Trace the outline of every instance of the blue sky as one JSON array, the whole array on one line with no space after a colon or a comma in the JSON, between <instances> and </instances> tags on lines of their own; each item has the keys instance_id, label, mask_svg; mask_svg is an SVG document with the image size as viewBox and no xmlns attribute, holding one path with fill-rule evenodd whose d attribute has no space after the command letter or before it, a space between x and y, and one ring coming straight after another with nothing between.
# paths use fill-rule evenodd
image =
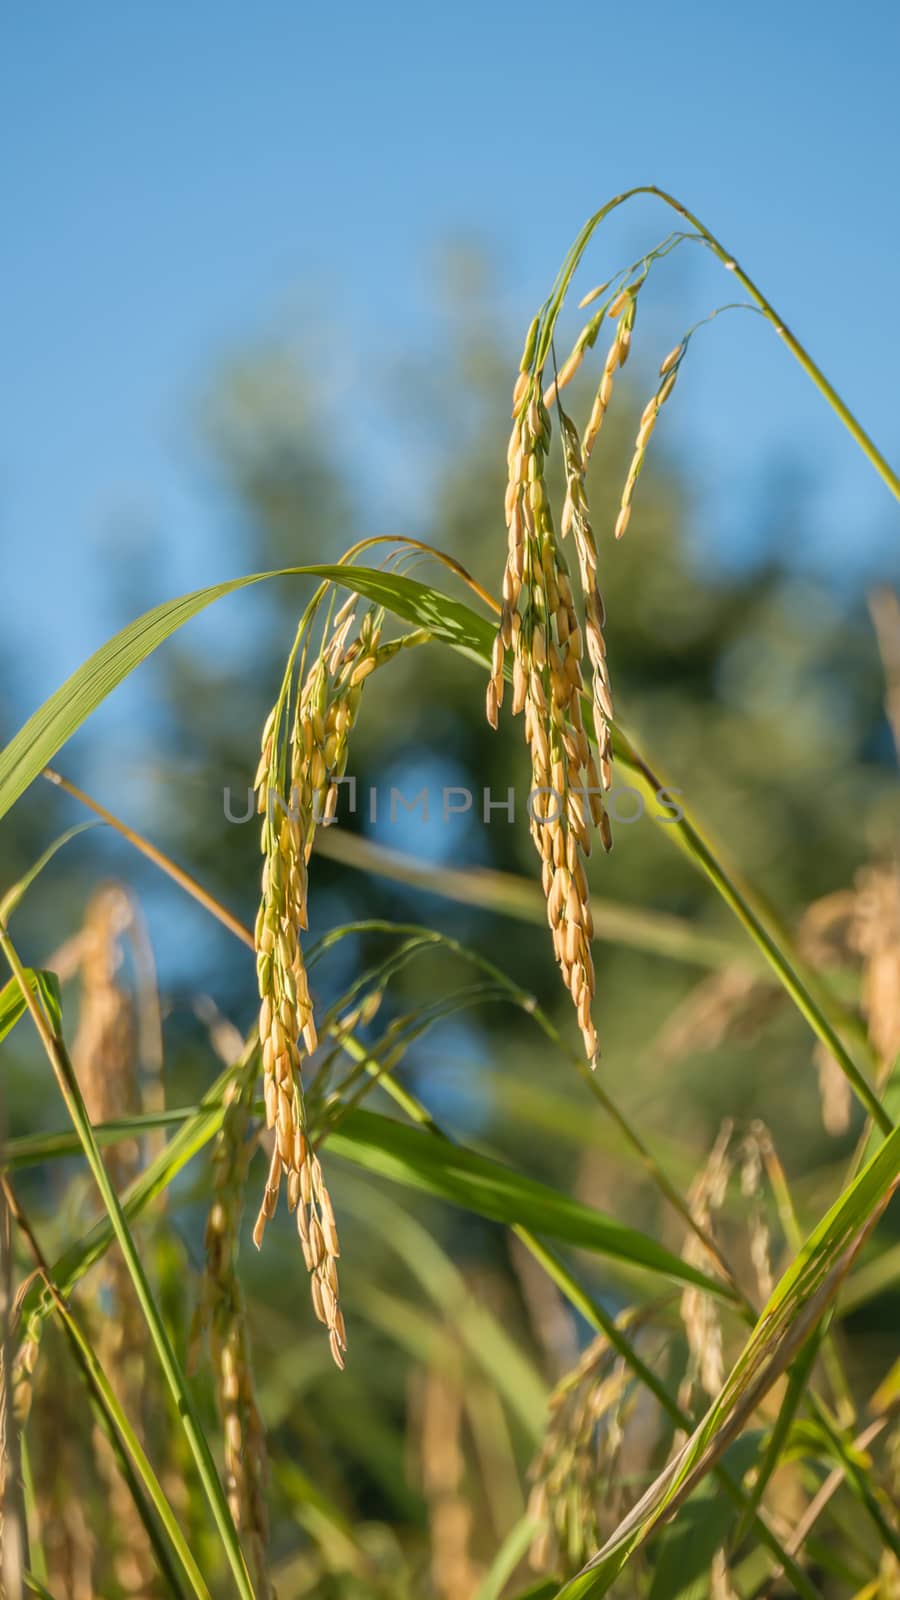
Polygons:
<instances>
[{"instance_id":1,"label":"blue sky","mask_svg":"<svg viewBox=\"0 0 900 1600\"><path fill-rule=\"evenodd\" d=\"M39 698L125 617L103 595L98 562L129 558L112 533L138 521L153 529L158 597L225 575L214 497L186 457L180 432L187 408L217 361L291 306L338 329L348 355L348 385L367 375L393 339L429 335L428 269L435 245L458 232L483 238L498 264L511 323L526 325L582 219L613 192L646 180L675 190L714 228L759 282L893 460L900 458L900 415L896 404L897 302L900 9L892 4L716 4L570 5L550 15L535 4L340 6L200 0L19 8L6 12L3 51L6 377L0 438L0 529L7 578L3 622L28 653L29 698ZM683 393L681 422L713 531L729 537L729 506L755 491L773 453L796 454L820 475L816 505L825 560L896 544L896 507L772 335L752 318L738 318L710 329ZM644 201L629 222L614 224L586 284L664 234L668 220ZM710 264L690 277L691 315L731 295ZM663 298L659 314L677 338L685 312Z\"/></svg>"}]
</instances>

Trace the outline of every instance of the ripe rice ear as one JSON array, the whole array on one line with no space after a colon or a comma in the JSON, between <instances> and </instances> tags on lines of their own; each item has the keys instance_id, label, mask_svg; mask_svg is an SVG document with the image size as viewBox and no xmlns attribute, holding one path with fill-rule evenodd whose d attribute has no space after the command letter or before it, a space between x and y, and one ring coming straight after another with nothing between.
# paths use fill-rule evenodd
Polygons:
<instances>
[{"instance_id":1,"label":"ripe rice ear","mask_svg":"<svg viewBox=\"0 0 900 1600\"><path fill-rule=\"evenodd\" d=\"M301 1065L317 1048L317 1036L300 932L307 927L308 864L317 825L333 813L347 758L349 736L359 710L364 683L380 660L381 612L370 607L358 618L359 599L353 594L327 625L318 652L296 692L294 715L289 736L284 732L295 656L302 643L301 669L309 646L306 618L289 661L281 696L264 726L257 778L257 804L262 816L262 896L255 929L260 1006L259 1019L267 1125L275 1134L268 1177L253 1236L260 1248L266 1222L274 1213L283 1174L287 1179L288 1208L295 1211L300 1245L310 1277L314 1312L327 1328L332 1357L342 1368L347 1335L338 1300L337 1261L339 1250L334 1214L321 1167L308 1142Z\"/></svg>"}]
</instances>

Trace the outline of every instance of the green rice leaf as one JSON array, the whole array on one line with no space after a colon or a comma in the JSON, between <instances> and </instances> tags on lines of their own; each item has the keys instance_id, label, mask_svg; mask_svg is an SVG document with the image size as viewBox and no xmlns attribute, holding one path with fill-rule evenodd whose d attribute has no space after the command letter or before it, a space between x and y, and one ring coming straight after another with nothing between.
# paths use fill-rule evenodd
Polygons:
<instances>
[{"instance_id":1,"label":"green rice leaf","mask_svg":"<svg viewBox=\"0 0 900 1600\"><path fill-rule=\"evenodd\" d=\"M381 1176L425 1192L499 1222L530 1228L534 1231L673 1280L698 1285L719 1298L731 1299L728 1286L692 1267L643 1234L493 1160L443 1139L437 1139L385 1116L356 1109L345 1116L328 1138L329 1155L339 1155Z\"/></svg>"}]
</instances>

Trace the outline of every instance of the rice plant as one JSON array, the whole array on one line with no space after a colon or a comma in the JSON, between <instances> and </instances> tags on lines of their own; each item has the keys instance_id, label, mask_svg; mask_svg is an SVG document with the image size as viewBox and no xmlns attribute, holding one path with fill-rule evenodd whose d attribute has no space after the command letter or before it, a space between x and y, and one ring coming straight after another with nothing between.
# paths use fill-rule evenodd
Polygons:
<instances>
[{"instance_id":1,"label":"rice plant","mask_svg":"<svg viewBox=\"0 0 900 1600\"><path fill-rule=\"evenodd\" d=\"M900 1362L890 1349L876 1372L849 1360L848 1320L897 1278L888 1211L900 1179L896 1089L900 1050L900 905L896 860L872 859L851 882L808 906L794 928L732 867L673 785L613 707L615 618L600 598L613 563L641 561L641 477L680 395L694 336L730 305L679 331L642 408L609 527L590 508L604 428L633 395L621 372L641 341L645 287L688 242L712 253L818 389L897 500L900 480L750 277L696 217L672 197L649 188L616 197L582 228L528 331L513 384L503 535L492 537L496 595L468 573L455 553L406 536L363 539L342 558L232 579L154 607L101 647L23 726L0 755L0 809L5 815L35 785L53 785L66 816L89 812L234 940L258 990L258 1012L225 1017L205 996L191 997L196 1099L171 1102L167 1017L139 905L126 883L94 884L79 931L50 950L34 948L24 911L52 891L81 823L57 837L0 898L0 1040L32 1027L42 1049L47 1123L2 1131L2 1594L402 1598L485 1600L531 1596L886 1596L900 1594ZM243 728L263 863L258 911L242 920L169 853L49 764L115 688L196 614L232 592L278 579L306 594L265 726ZM372 705L404 716L402 668L437 651L514 760L520 712L530 793L522 816L541 864L536 882L481 868L423 863L342 827L341 798ZM796 1016L804 1027L798 1067L818 1083L825 1130L854 1147L808 1182L782 1160L783 1131L746 1087L704 1152L691 1154L646 1130L609 1084L605 1008L610 943L695 969L646 1048L664 1070ZM522 925L546 921L567 1010L552 1012L516 976L516 943L457 939L440 918L314 917L320 863L337 860ZM608 898L603 860L614 846L613 771L619 772L730 919L716 933ZM509 1056L484 1068L509 1138L461 1137L415 1064L426 1040L464 1038L469 1017L491 1007L539 1054L541 1083L519 1082ZM611 210L648 193L678 215L678 231L580 299L589 315L567 351L564 314L576 274ZM872 602L895 737L900 623L889 591ZM474 1218L490 1248L468 1254L445 1216ZM289 1247L278 1217L282 1188L295 1233ZM261 1293L253 1247L275 1276Z\"/></svg>"}]
</instances>

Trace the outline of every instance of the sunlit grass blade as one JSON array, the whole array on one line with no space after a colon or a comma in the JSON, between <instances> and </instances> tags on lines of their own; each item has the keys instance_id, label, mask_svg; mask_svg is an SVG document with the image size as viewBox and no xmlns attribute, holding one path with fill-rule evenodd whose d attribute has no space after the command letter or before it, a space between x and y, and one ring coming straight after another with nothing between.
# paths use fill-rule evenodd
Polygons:
<instances>
[{"instance_id":1,"label":"sunlit grass blade","mask_svg":"<svg viewBox=\"0 0 900 1600\"><path fill-rule=\"evenodd\" d=\"M647 1600L691 1600L706 1592L710 1567L714 1557L730 1537L737 1521L737 1510L712 1478L702 1483L661 1537ZM738 1483L752 1463L759 1446L759 1436L745 1435L726 1452L722 1464Z\"/></svg>"},{"instance_id":2,"label":"sunlit grass blade","mask_svg":"<svg viewBox=\"0 0 900 1600\"><path fill-rule=\"evenodd\" d=\"M467 607L446 609L445 597L438 591L397 574L364 567L336 564L299 566L245 576L198 590L157 606L136 619L93 653L25 723L0 754L0 818L4 815L58 751L118 685L176 631L213 602L258 583L277 578L308 576L349 586L400 616L430 630L440 629L440 636L476 659L482 659L486 630L488 651L490 627Z\"/></svg>"},{"instance_id":3,"label":"sunlit grass blade","mask_svg":"<svg viewBox=\"0 0 900 1600\"><path fill-rule=\"evenodd\" d=\"M46 1161L66 1158L81 1152L82 1147L77 1134L68 1129L54 1132L18 1136L8 1141L0 1152L0 1168L12 1171L41 1164ZM93 1124L96 1141L101 1148L141 1136L149 1132L180 1125L201 1114L201 1107L197 1104L171 1108L158 1112L136 1114L132 1116Z\"/></svg>"}]
</instances>

